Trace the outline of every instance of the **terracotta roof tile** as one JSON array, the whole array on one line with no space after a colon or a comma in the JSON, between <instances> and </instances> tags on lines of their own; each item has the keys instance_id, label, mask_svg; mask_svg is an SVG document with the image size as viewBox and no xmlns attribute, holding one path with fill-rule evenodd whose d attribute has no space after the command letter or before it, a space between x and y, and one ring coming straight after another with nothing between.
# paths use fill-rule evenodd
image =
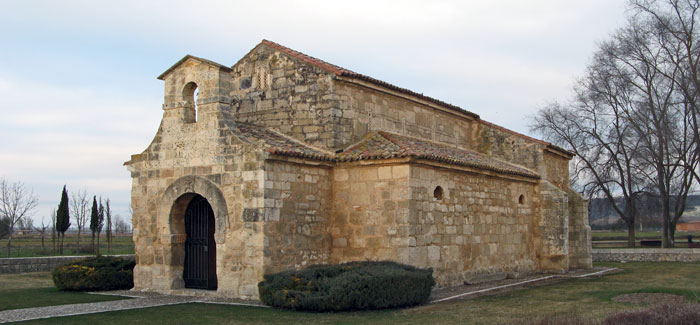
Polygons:
<instances>
[{"instance_id":1,"label":"terracotta roof tile","mask_svg":"<svg viewBox=\"0 0 700 325\"><path fill-rule=\"evenodd\" d=\"M534 178L539 178L538 174L525 168L504 162L470 150L466 150L442 144L381 131L375 133L371 133L362 141L336 156L336 161L348 161L369 160L408 157L424 159L465 166L508 174L516 175Z\"/></svg>"},{"instance_id":2,"label":"terracotta roof tile","mask_svg":"<svg viewBox=\"0 0 700 325\"><path fill-rule=\"evenodd\" d=\"M334 156L328 153L304 144L291 138L264 127L241 123L236 123L232 128L235 134L242 140L250 143L263 141L266 152L286 156L305 158L324 161L333 160Z\"/></svg>"},{"instance_id":3,"label":"terracotta roof tile","mask_svg":"<svg viewBox=\"0 0 700 325\"><path fill-rule=\"evenodd\" d=\"M366 160L377 160L408 157L431 160L456 165L460 165L502 173L523 176L533 178L539 178L538 174L530 170L489 157L474 151L461 149L447 145L381 131L369 133L361 142L338 154L333 154L317 148L312 147L282 134L264 127L242 123L238 123L229 126L232 130L242 141L250 143L263 142L264 150L272 154L310 159L314 160L344 162Z\"/></svg>"}]
</instances>

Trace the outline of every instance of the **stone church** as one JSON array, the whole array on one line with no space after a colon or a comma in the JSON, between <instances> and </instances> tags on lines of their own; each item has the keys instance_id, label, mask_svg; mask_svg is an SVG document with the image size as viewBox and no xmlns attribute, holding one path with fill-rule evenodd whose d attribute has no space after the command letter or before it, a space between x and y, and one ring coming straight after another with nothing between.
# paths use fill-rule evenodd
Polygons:
<instances>
[{"instance_id":1,"label":"stone church","mask_svg":"<svg viewBox=\"0 0 700 325\"><path fill-rule=\"evenodd\" d=\"M134 272L135 290L170 292L205 289L218 296L257 299L257 284L264 274L322 264L366 260L389 260L433 269L437 284L443 287L539 272L565 272L573 268L591 268L590 230L587 219L587 202L569 187L568 166L573 154L549 143L511 131L481 119L471 111L322 61L265 39L231 67L188 55L157 77L166 84L162 120L151 145L125 163L131 174L133 219L136 265Z\"/></svg>"}]
</instances>

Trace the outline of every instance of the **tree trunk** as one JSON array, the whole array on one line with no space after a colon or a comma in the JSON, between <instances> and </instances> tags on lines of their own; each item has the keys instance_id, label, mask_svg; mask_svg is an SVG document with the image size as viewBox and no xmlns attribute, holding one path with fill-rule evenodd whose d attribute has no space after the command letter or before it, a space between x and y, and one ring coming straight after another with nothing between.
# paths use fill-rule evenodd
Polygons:
<instances>
[{"instance_id":1,"label":"tree trunk","mask_svg":"<svg viewBox=\"0 0 700 325\"><path fill-rule=\"evenodd\" d=\"M61 232L58 233L59 241L59 254L62 255L63 255L63 237Z\"/></svg>"},{"instance_id":2,"label":"tree trunk","mask_svg":"<svg viewBox=\"0 0 700 325\"><path fill-rule=\"evenodd\" d=\"M99 257L100 253L100 234L98 231L97 235L97 239L96 252Z\"/></svg>"},{"instance_id":3,"label":"tree trunk","mask_svg":"<svg viewBox=\"0 0 700 325\"><path fill-rule=\"evenodd\" d=\"M629 222L627 222L628 230L628 247L633 248L634 248L636 244L635 233L635 226L633 221Z\"/></svg>"},{"instance_id":4,"label":"tree trunk","mask_svg":"<svg viewBox=\"0 0 700 325\"><path fill-rule=\"evenodd\" d=\"M663 225L663 248L668 248L672 247L672 241L668 240L670 239L669 235L670 231L669 212L668 207L665 203L664 201L664 206L662 211Z\"/></svg>"},{"instance_id":5,"label":"tree trunk","mask_svg":"<svg viewBox=\"0 0 700 325\"><path fill-rule=\"evenodd\" d=\"M8 239L7 250L7 257L10 257L11 255L11 251L12 233L13 231L11 227Z\"/></svg>"},{"instance_id":6,"label":"tree trunk","mask_svg":"<svg viewBox=\"0 0 700 325\"><path fill-rule=\"evenodd\" d=\"M675 247L675 224L673 223L669 223L669 239L670 247Z\"/></svg>"},{"instance_id":7,"label":"tree trunk","mask_svg":"<svg viewBox=\"0 0 700 325\"><path fill-rule=\"evenodd\" d=\"M78 228L77 244L78 248L80 248L80 244L81 232L81 228ZM65 236L65 232L63 235Z\"/></svg>"},{"instance_id":8,"label":"tree trunk","mask_svg":"<svg viewBox=\"0 0 700 325\"><path fill-rule=\"evenodd\" d=\"M96 254L95 243L95 232L92 232L91 245L93 253Z\"/></svg>"}]
</instances>

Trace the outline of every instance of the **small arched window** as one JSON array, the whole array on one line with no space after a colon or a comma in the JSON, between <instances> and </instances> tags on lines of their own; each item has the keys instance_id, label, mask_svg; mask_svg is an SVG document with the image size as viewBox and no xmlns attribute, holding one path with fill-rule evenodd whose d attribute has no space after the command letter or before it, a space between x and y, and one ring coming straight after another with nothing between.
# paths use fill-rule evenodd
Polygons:
<instances>
[{"instance_id":1,"label":"small arched window","mask_svg":"<svg viewBox=\"0 0 700 325\"><path fill-rule=\"evenodd\" d=\"M197 122L197 102L198 90L197 84L193 82L188 82L185 86L183 90L183 96L184 106L183 117L185 123L193 123Z\"/></svg>"},{"instance_id":2,"label":"small arched window","mask_svg":"<svg viewBox=\"0 0 700 325\"><path fill-rule=\"evenodd\" d=\"M444 194L443 190L441 186L437 186L434 190L433 195L434 199L439 201L443 200Z\"/></svg>"},{"instance_id":3,"label":"small arched window","mask_svg":"<svg viewBox=\"0 0 700 325\"><path fill-rule=\"evenodd\" d=\"M524 195L521 194L518 199L518 203L522 205L523 204L525 203L525 199Z\"/></svg>"}]
</instances>

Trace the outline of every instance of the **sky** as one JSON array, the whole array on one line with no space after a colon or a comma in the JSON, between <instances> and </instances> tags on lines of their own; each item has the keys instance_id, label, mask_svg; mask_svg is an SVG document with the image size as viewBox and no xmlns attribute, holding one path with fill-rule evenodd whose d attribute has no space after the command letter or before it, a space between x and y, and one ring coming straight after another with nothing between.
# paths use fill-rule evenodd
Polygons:
<instances>
[{"instance_id":1,"label":"sky","mask_svg":"<svg viewBox=\"0 0 700 325\"><path fill-rule=\"evenodd\" d=\"M575 79L582 75L597 45L625 23L625 0L563 0L361 1L145 1L56 1L0 0L0 170L0 176L11 182L23 182L39 197L39 205L32 215L35 225L48 221L52 210L57 206L64 183L70 192L81 190L111 200L114 213L129 219L131 178L123 163L147 147L157 130L162 114L164 86L156 77L188 53L231 66L264 38L345 68L448 102L480 115L483 119L528 135L528 118L547 103L569 99Z\"/></svg>"}]
</instances>

